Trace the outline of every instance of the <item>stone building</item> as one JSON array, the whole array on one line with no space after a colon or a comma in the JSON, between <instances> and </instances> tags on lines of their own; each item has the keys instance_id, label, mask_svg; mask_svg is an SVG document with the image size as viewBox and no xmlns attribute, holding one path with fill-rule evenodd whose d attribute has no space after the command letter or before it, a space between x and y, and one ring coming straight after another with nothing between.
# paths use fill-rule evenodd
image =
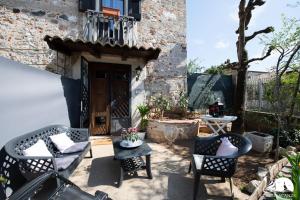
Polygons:
<instances>
[{"instance_id":1,"label":"stone building","mask_svg":"<svg viewBox=\"0 0 300 200\"><path fill-rule=\"evenodd\" d=\"M0 0L0 56L8 58L35 67L57 73L72 79L79 79L81 83L81 125L91 128L93 134L104 134L116 131L125 126L137 126L139 122L139 115L135 106L147 102L152 96L165 95L176 101L180 92L186 90L186 7L185 0L42 0Z\"/></svg>"}]
</instances>

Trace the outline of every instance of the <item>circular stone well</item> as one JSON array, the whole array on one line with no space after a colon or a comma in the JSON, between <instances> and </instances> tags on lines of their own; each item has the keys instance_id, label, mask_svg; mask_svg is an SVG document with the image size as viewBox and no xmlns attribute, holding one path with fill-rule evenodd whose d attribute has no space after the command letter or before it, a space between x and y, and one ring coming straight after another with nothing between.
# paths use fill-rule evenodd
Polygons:
<instances>
[{"instance_id":1,"label":"circular stone well","mask_svg":"<svg viewBox=\"0 0 300 200\"><path fill-rule=\"evenodd\" d=\"M147 138L151 139L152 141L160 143L165 142L174 142L175 140L186 139L191 139L195 137L197 135L198 131L199 124L199 120L171 120L167 119L169 120L149 120L147 130Z\"/></svg>"}]
</instances>

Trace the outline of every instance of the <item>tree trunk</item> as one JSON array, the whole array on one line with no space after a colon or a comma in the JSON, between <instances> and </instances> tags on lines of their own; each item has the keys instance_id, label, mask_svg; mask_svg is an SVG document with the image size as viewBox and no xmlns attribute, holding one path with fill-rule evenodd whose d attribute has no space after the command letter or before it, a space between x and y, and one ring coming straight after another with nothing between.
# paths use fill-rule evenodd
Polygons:
<instances>
[{"instance_id":1,"label":"tree trunk","mask_svg":"<svg viewBox=\"0 0 300 200\"><path fill-rule=\"evenodd\" d=\"M277 101L274 101L278 103L277 104L275 112L277 119L277 125L276 142L275 157L275 161L278 161L279 159L279 138L281 133L282 123L281 124L282 116L282 101L280 97L282 95L280 94L281 88L281 79L280 70L280 60L282 59L278 59L276 67L276 76L275 85L274 96Z\"/></svg>"},{"instance_id":2,"label":"tree trunk","mask_svg":"<svg viewBox=\"0 0 300 200\"><path fill-rule=\"evenodd\" d=\"M246 80L246 76L247 70L239 70L237 76L237 82L235 94L234 107L234 112L237 117L238 117L236 121L234 121L232 129L234 132L241 133L241 134L245 131L244 126L245 111L244 107L245 108L244 104L245 100Z\"/></svg>"},{"instance_id":3,"label":"tree trunk","mask_svg":"<svg viewBox=\"0 0 300 200\"><path fill-rule=\"evenodd\" d=\"M245 91L246 87L246 80L247 66L248 56L247 52L245 48L246 43L245 40L246 18L246 13L245 8L246 2L245 0L241 0L240 2L239 9L239 22L238 37L237 46L238 66L238 70L236 87L235 91L234 108L234 112L236 116L237 114L237 120L233 122L233 125L232 130L235 132L241 133L241 135L244 131L244 118L245 114L244 109Z\"/></svg>"},{"instance_id":4,"label":"tree trunk","mask_svg":"<svg viewBox=\"0 0 300 200\"><path fill-rule=\"evenodd\" d=\"M295 106L297 97L299 91L300 81L300 72L298 72L298 76L296 85L295 86L291 102L289 113L287 117L287 126L289 126L291 122L291 119L294 113Z\"/></svg>"}]
</instances>

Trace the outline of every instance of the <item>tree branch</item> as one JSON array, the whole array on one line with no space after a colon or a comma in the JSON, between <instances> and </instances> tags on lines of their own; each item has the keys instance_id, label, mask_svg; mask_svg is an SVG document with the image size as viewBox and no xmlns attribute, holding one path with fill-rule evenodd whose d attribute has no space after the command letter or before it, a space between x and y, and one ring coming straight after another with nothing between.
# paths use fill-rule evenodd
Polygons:
<instances>
[{"instance_id":1,"label":"tree branch","mask_svg":"<svg viewBox=\"0 0 300 200\"><path fill-rule=\"evenodd\" d=\"M268 51L267 52L263 57L259 58L255 58L248 60L247 65L252 62L256 61L260 61L265 59L266 58L271 55L271 52L275 49L273 47L269 47Z\"/></svg>"},{"instance_id":2,"label":"tree branch","mask_svg":"<svg viewBox=\"0 0 300 200\"><path fill-rule=\"evenodd\" d=\"M265 1L263 0L249 0L248 4L247 5L245 11L246 11L246 15L245 26L247 31L248 27L248 26L250 22L252 15L252 10L256 9L255 8L255 6L261 6L265 4Z\"/></svg>"},{"instance_id":3,"label":"tree branch","mask_svg":"<svg viewBox=\"0 0 300 200\"><path fill-rule=\"evenodd\" d=\"M255 6L261 6L265 4L265 1L263 0L255 0L253 4Z\"/></svg>"},{"instance_id":4,"label":"tree branch","mask_svg":"<svg viewBox=\"0 0 300 200\"><path fill-rule=\"evenodd\" d=\"M246 42L246 43L256 37L257 35L265 33L266 34L274 31L274 28L270 26L271 27L268 27L266 28L255 32L251 35L245 38Z\"/></svg>"},{"instance_id":5,"label":"tree branch","mask_svg":"<svg viewBox=\"0 0 300 200\"><path fill-rule=\"evenodd\" d=\"M280 77L283 75L288 68L293 59L296 54L300 49L300 44L298 44L294 50L285 64L282 71L280 73Z\"/></svg>"}]
</instances>

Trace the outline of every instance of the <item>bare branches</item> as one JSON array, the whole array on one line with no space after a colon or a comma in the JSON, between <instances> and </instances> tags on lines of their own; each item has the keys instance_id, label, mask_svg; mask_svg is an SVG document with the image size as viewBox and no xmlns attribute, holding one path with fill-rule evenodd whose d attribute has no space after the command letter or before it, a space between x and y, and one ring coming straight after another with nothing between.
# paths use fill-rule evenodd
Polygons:
<instances>
[{"instance_id":1,"label":"bare branches","mask_svg":"<svg viewBox=\"0 0 300 200\"><path fill-rule=\"evenodd\" d=\"M300 49L300 44L298 44L294 49L292 53L283 67L283 69L280 73L279 76L281 77L289 67L290 65L290 64L294 58L294 57Z\"/></svg>"},{"instance_id":2,"label":"bare branches","mask_svg":"<svg viewBox=\"0 0 300 200\"><path fill-rule=\"evenodd\" d=\"M263 34L266 34L274 31L274 28L271 26L266 28L255 32L251 35L245 38L246 43L256 37L257 35L265 33Z\"/></svg>"},{"instance_id":3,"label":"bare branches","mask_svg":"<svg viewBox=\"0 0 300 200\"><path fill-rule=\"evenodd\" d=\"M255 8L255 6L261 6L265 4L265 1L263 0L249 0L249 1L245 10L246 11L245 16L246 14L245 26L247 31L248 27L248 26L252 16L252 10L256 9Z\"/></svg>"},{"instance_id":4,"label":"bare branches","mask_svg":"<svg viewBox=\"0 0 300 200\"><path fill-rule=\"evenodd\" d=\"M256 61L260 61L265 59L266 58L271 55L271 52L275 49L273 47L269 47L268 51L267 52L264 56L259 58L255 58L248 60L247 65L252 62Z\"/></svg>"},{"instance_id":5,"label":"bare branches","mask_svg":"<svg viewBox=\"0 0 300 200\"><path fill-rule=\"evenodd\" d=\"M271 55L271 53L274 49L273 47L269 47L268 51L267 52L264 56L259 58L255 58L251 59L246 62L246 66L248 66L251 62L264 60L266 58ZM228 60L224 62L225 68L231 69L233 70L237 70L241 69L239 67L239 62L230 62L230 60Z\"/></svg>"}]
</instances>

